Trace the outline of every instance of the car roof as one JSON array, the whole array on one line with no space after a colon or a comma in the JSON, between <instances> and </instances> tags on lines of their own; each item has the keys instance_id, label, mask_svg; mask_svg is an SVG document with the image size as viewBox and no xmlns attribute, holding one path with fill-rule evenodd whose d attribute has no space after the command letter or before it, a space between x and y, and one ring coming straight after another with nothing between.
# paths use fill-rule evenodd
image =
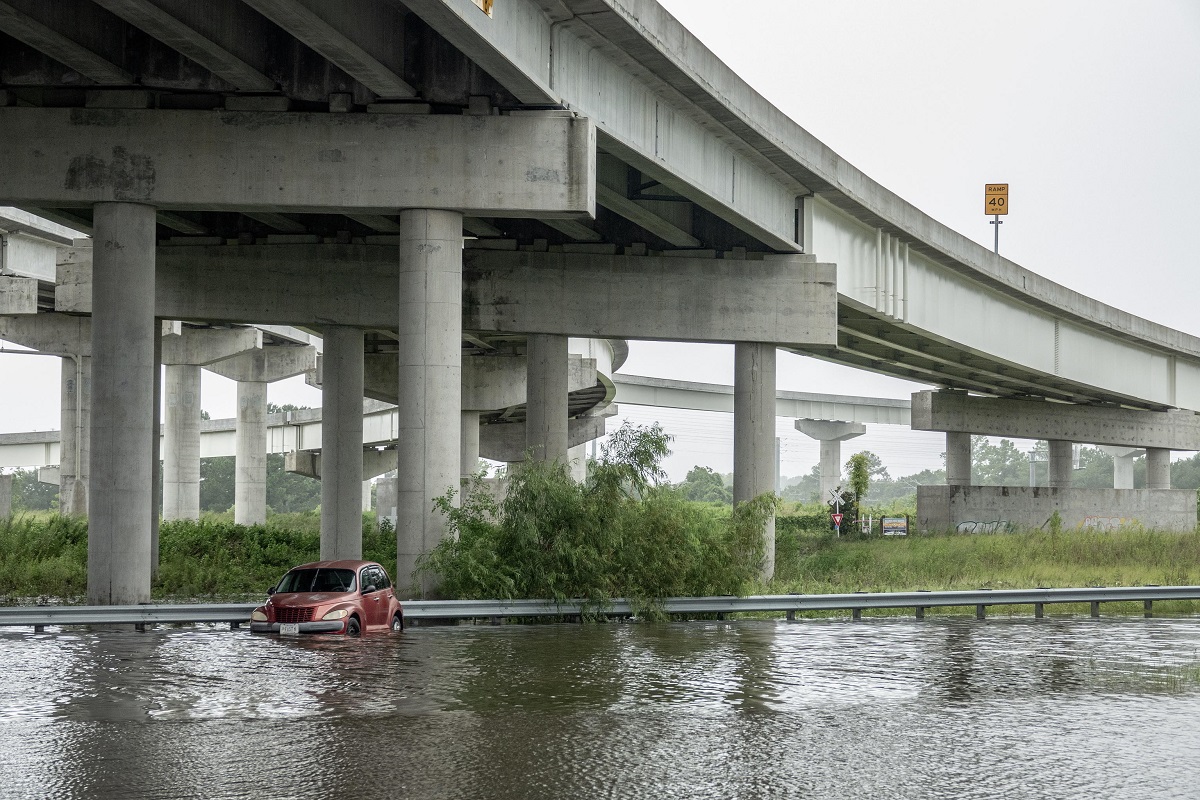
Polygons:
<instances>
[{"instance_id":1,"label":"car roof","mask_svg":"<svg viewBox=\"0 0 1200 800\"><path fill-rule=\"evenodd\" d=\"M380 566L377 562L362 560L340 559L342 560L331 560L319 561L302 564L292 568L293 569L334 568L341 569L351 569L356 570L367 565L371 565Z\"/></svg>"}]
</instances>

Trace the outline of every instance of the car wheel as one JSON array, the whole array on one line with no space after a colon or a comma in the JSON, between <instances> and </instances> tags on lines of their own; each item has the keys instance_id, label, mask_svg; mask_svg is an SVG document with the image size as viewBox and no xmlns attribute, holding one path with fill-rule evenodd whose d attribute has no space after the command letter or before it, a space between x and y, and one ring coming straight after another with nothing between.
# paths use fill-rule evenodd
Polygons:
<instances>
[{"instance_id":1,"label":"car wheel","mask_svg":"<svg viewBox=\"0 0 1200 800\"><path fill-rule=\"evenodd\" d=\"M351 617L347 623L346 630L346 636L357 637L361 635L361 627L357 617Z\"/></svg>"},{"instance_id":2,"label":"car wheel","mask_svg":"<svg viewBox=\"0 0 1200 800\"><path fill-rule=\"evenodd\" d=\"M391 630L394 632L402 631L404 627L402 616L398 613L393 616L391 623Z\"/></svg>"}]
</instances>

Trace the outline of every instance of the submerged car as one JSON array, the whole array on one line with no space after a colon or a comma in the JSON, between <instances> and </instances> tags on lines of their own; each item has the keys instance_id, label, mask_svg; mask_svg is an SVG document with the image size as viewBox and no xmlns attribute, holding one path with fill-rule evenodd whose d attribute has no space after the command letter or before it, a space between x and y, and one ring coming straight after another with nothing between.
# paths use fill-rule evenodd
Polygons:
<instances>
[{"instance_id":1,"label":"submerged car","mask_svg":"<svg viewBox=\"0 0 1200 800\"><path fill-rule=\"evenodd\" d=\"M403 610L386 571L379 563L357 560L338 560L314 562L298 566L286 573L277 585L268 590L270 597L266 603L252 611L250 626L253 632L289 634L326 633L356 636L369 631L402 630L404 625Z\"/></svg>"}]
</instances>

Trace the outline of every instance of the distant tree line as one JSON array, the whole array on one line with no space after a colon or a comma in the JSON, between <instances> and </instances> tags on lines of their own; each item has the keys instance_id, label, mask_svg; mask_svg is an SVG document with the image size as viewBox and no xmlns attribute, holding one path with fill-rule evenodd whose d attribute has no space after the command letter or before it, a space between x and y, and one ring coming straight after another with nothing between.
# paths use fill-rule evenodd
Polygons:
<instances>
[{"instance_id":1,"label":"distant tree line","mask_svg":"<svg viewBox=\"0 0 1200 800\"><path fill-rule=\"evenodd\" d=\"M1007 438L994 443L984 436L972 436L972 485L1029 486L1031 460L1029 453L1021 451ZM875 453L862 451L869 482L868 498L872 504L888 502L915 495L917 485L945 484L945 469L929 470L893 478ZM687 500L732 503L732 474L721 474L708 467L697 465L677 486ZM1113 488L1113 457L1097 447L1083 446L1080 450L1079 469L1073 471L1072 485L1077 488ZM826 498L820 498L820 466L815 464L804 476L782 478L781 499L798 502L823 502ZM1178 489L1200 490L1200 452L1190 457L1171 462L1171 486ZM1033 474L1035 485L1048 485L1047 444L1039 441L1034 447ZM1146 484L1146 464L1143 456L1134 460L1134 488L1144 488ZM848 490L849 465L847 461L847 471L838 478Z\"/></svg>"}]
</instances>

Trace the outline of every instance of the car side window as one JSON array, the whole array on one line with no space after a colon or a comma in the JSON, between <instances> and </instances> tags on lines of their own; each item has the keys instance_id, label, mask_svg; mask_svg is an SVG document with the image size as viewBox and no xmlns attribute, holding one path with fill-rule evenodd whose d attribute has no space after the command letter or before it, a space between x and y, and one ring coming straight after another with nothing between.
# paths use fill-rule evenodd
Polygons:
<instances>
[{"instance_id":1,"label":"car side window","mask_svg":"<svg viewBox=\"0 0 1200 800\"><path fill-rule=\"evenodd\" d=\"M377 587L382 590L383 589L391 588L392 584L386 570L378 566L376 570L379 580Z\"/></svg>"},{"instance_id":2,"label":"car side window","mask_svg":"<svg viewBox=\"0 0 1200 800\"><path fill-rule=\"evenodd\" d=\"M373 570L369 567L364 567L360 573L360 589L365 589L369 586L374 585L373 574Z\"/></svg>"}]
</instances>

